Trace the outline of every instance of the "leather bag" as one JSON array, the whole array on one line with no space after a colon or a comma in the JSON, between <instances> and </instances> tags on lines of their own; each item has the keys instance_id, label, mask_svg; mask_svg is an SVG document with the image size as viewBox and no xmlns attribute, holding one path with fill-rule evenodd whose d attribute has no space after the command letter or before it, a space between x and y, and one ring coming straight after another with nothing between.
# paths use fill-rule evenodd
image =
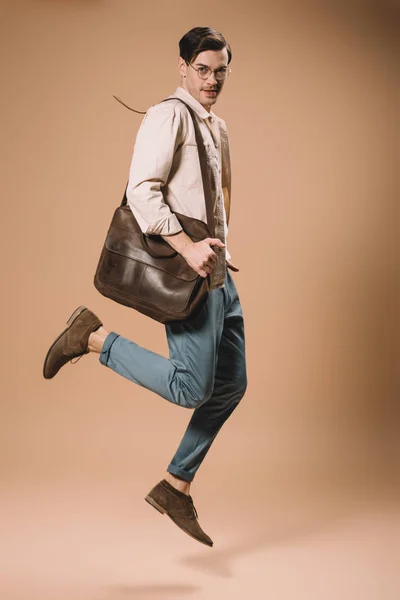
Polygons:
<instances>
[{"instance_id":1,"label":"leather bag","mask_svg":"<svg viewBox=\"0 0 400 600\"><path fill-rule=\"evenodd\" d=\"M121 304L132 308L162 323L187 320L195 317L206 302L210 289L210 276L203 278L194 271L180 254L176 251L159 235L148 235L143 233L127 201L126 189L121 205L115 210L98 263L94 279L94 285L101 294ZM195 242L210 237L215 237L211 187L203 138L191 107L179 98L168 98L162 101L178 100L186 106L193 120L202 176L208 225L202 221L179 213L174 213L186 234Z\"/></svg>"}]
</instances>

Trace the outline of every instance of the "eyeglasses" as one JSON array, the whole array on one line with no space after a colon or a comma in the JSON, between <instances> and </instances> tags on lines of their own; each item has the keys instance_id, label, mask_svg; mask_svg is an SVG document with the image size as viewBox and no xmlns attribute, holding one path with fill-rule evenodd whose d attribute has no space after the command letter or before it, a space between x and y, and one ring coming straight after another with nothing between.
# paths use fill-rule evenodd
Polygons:
<instances>
[{"instance_id":1,"label":"eyeglasses","mask_svg":"<svg viewBox=\"0 0 400 600\"><path fill-rule=\"evenodd\" d=\"M220 69L214 70L210 69L209 67L203 66L196 68L190 63L188 61L184 61L195 70L200 78L204 80L208 79L213 72L217 81L221 81L226 79L229 75L231 73L231 69L227 67L221 67Z\"/></svg>"}]
</instances>

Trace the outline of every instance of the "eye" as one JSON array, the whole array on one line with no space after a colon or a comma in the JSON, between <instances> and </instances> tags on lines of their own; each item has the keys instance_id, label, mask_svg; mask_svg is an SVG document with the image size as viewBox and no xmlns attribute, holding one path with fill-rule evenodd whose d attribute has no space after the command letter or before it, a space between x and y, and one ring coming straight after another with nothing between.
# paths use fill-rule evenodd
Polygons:
<instances>
[{"instance_id":1,"label":"eye","mask_svg":"<svg viewBox=\"0 0 400 600\"><path fill-rule=\"evenodd\" d=\"M198 69L199 73L204 74L208 72L210 70L206 67L200 66Z\"/></svg>"}]
</instances>

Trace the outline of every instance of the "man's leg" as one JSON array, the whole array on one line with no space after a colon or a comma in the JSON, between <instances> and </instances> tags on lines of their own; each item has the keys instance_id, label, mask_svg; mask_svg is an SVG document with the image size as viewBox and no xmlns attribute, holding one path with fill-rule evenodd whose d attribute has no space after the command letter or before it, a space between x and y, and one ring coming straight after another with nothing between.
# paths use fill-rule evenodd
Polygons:
<instances>
[{"instance_id":1,"label":"man's leg","mask_svg":"<svg viewBox=\"0 0 400 600\"><path fill-rule=\"evenodd\" d=\"M223 330L227 298L227 289L217 289L210 292L206 305L196 318L188 322L169 324L166 328L170 354L168 359L147 350L113 332L107 335L100 352L100 362L132 381L153 391L172 402L190 408L196 408L207 402L213 390L216 375L217 357ZM200 527L192 498L189 493L190 483L175 478L169 473L169 481L164 479L151 489L144 499L160 512L168 515L174 523L189 535L207 546L214 545L211 539Z\"/></svg>"},{"instance_id":2,"label":"man's leg","mask_svg":"<svg viewBox=\"0 0 400 600\"><path fill-rule=\"evenodd\" d=\"M176 322L166 326L170 355L169 359L144 348L114 332L110 332L102 345L99 357L100 363L112 369L119 374L136 383L156 393L171 402L187 408L196 408L208 400L213 390L219 344L221 339L224 321L225 290L217 289L210 292L206 305L195 319L188 322Z\"/></svg>"},{"instance_id":3,"label":"man's leg","mask_svg":"<svg viewBox=\"0 0 400 600\"><path fill-rule=\"evenodd\" d=\"M218 358L213 391L211 397L195 410L185 433L176 453L168 467L169 473L186 481L191 482L217 434L240 401L245 392L247 383L246 370L244 327L242 311L236 288L232 278L228 272L225 287L227 304L222 335L218 351Z\"/></svg>"}]
</instances>

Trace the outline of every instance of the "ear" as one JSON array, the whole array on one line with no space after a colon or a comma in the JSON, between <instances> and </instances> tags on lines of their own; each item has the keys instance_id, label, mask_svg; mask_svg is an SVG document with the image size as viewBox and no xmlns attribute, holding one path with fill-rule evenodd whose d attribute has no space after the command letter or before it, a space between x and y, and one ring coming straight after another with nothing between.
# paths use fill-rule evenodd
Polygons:
<instances>
[{"instance_id":1,"label":"ear","mask_svg":"<svg viewBox=\"0 0 400 600\"><path fill-rule=\"evenodd\" d=\"M187 69L187 65L184 59L180 56L179 55L178 62L178 66L179 72L182 77L185 77L186 75Z\"/></svg>"}]
</instances>

